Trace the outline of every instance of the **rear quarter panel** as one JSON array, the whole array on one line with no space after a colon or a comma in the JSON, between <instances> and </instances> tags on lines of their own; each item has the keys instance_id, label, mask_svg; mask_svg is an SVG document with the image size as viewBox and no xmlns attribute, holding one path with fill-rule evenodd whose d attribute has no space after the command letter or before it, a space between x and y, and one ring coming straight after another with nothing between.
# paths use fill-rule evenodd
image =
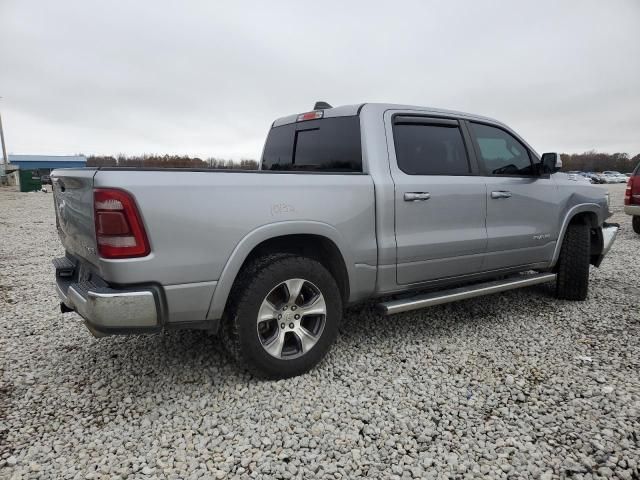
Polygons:
<instances>
[{"instance_id":1,"label":"rear quarter panel","mask_svg":"<svg viewBox=\"0 0 640 480\"><path fill-rule=\"evenodd\" d=\"M243 252L238 246L255 232L268 230L270 236L292 233L308 233L300 230L304 224L314 230L332 232L334 241L343 253L348 270L358 263L376 266L374 187L368 175L275 174L265 172L133 171L100 170L95 177L95 187L116 187L130 192L135 197L150 241L152 253L145 258L124 260L100 260L100 270L106 280L117 283L157 282L165 286L219 280L234 251Z\"/></svg>"}]
</instances>

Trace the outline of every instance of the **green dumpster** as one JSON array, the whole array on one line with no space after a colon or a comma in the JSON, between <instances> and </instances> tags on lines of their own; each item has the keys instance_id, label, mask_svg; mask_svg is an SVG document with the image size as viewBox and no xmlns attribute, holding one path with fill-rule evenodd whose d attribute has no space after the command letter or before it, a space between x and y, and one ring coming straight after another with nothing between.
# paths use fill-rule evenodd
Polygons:
<instances>
[{"instance_id":1,"label":"green dumpster","mask_svg":"<svg viewBox=\"0 0 640 480\"><path fill-rule=\"evenodd\" d=\"M20 169L19 172L20 192L40 191L42 188L41 178L38 170L24 170Z\"/></svg>"}]
</instances>

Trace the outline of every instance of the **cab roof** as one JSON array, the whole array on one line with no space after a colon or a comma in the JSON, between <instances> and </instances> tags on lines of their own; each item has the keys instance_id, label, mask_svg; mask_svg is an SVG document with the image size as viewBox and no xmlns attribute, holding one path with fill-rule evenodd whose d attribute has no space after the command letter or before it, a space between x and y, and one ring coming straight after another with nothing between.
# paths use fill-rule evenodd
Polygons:
<instances>
[{"instance_id":1,"label":"cab roof","mask_svg":"<svg viewBox=\"0 0 640 480\"><path fill-rule=\"evenodd\" d=\"M414 111L418 113L430 115L440 115L453 116L470 120L478 120L503 125L502 123L492 118L468 113L438 108L409 105L386 103L363 103L359 104L347 105L323 109L324 114L322 118L327 118L359 115L363 109L379 112L382 116L386 110L397 110ZM276 119L271 126L274 127L295 123L301 112Z\"/></svg>"}]
</instances>

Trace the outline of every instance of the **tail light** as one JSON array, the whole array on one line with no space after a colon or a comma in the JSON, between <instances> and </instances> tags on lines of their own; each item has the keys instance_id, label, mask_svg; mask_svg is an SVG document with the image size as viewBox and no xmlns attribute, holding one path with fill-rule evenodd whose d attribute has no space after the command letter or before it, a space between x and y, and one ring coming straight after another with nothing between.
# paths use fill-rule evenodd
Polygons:
<instances>
[{"instance_id":1,"label":"tail light","mask_svg":"<svg viewBox=\"0 0 640 480\"><path fill-rule=\"evenodd\" d=\"M98 251L101 257L110 259L140 257L147 256L150 252L148 240L134 199L129 193L116 189L94 189L94 212L96 236Z\"/></svg>"},{"instance_id":2,"label":"tail light","mask_svg":"<svg viewBox=\"0 0 640 480\"><path fill-rule=\"evenodd\" d=\"M634 175L629 178L627 185L624 200L625 205L640 205L640 175Z\"/></svg>"}]
</instances>

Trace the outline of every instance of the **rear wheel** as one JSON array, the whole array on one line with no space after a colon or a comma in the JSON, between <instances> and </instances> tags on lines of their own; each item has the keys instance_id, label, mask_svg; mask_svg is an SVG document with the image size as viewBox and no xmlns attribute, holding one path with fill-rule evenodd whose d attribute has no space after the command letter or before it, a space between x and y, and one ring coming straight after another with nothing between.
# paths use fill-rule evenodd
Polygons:
<instances>
[{"instance_id":1,"label":"rear wheel","mask_svg":"<svg viewBox=\"0 0 640 480\"><path fill-rule=\"evenodd\" d=\"M634 215L632 218L632 226L635 233L640 234L640 216Z\"/></svg>"},{"instance_id":2,"label":"rear wheel","mask_svg":"<svg viewBox=\"0 0 640 480\"><path fill-rule=\"evenodd\" d=\"M245 269L234 287L223 325L223 337L228 350L236 359L253 373L270 378L286 378L304 373L320 362L337 336L338 326L342 316L342 301L338 287L332 275L318 262L313 259L285 254L277 254L257 260Z\"/></svg>"},{"instance_id":3,"label":"rear wheel","mask_svg":"<svg viewBox=\"0 0 640 480\"><path fill-rule=\"evenodd\" d=\"M574 300L585 300L587 296L589 279L590 253L590 226L580 223L575 223L569 225L565 234L558 261L556 268L557 275L556 288L556 296L561 299Z\"/></svg>"}]
</instances>

